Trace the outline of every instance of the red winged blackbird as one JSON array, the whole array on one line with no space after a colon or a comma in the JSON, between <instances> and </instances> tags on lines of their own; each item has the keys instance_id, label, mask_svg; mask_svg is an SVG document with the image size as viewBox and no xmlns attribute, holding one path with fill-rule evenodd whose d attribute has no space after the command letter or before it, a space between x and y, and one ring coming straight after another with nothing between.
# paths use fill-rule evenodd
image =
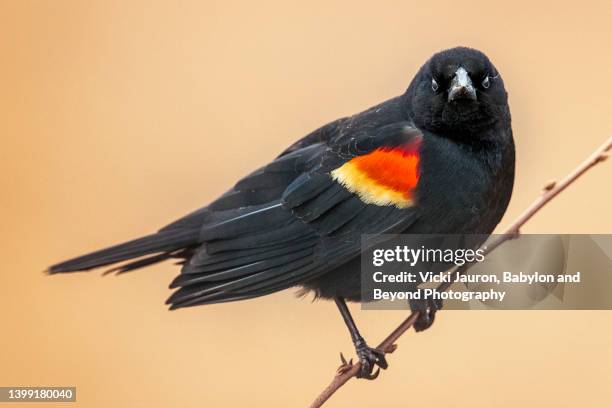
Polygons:
<instances>
[{"instance_id":1,"label":"red winged blackbird","mask_svg":"<svg viewBox=\"0 0 612 408\"><path fill-rule=\"evenodd\" d=\"M510 115L504 83L498 71L483 53L473 49L459 47L437 53L422 66L405 93L355 115L336 120L314 131L288 148L273 161L245 177L217 200L150 235L54 265L48 269L50 273L81 271L130 260L116 269L123 273L171 258L180 258L183 263L180 275L171 283L170 288L178 288L168 300L170 309L253 298L297 286L313 291L316 296L335 300L348 326L362 365L361 377L372 378L373 366L387 367L383 353L367 346L348 311L345 300L360 301L360 238L362 234L404 233L445 234L490 234L500 220L508 204L513 186L515 157ZM419 331L432 323L436 307L430 304L415 327Z\"/></svg>"}]
</instances>

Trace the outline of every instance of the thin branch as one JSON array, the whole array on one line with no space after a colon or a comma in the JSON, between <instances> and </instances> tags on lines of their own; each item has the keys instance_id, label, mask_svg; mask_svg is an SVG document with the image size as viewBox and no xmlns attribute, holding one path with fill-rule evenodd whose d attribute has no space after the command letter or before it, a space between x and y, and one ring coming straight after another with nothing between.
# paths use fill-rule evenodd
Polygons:
<instances>
[{"instance_id":1,"label":"thin branch","mask_svg":"<svg viewBox=\"0 0 612 408\"><path fill-rule=\"evenodd\" d=\"M612 136L604 144L560 182L550 181L544 188L543 194L530 205L512 224L506 231L497 236L483 247L484 254L488 254L507 240L517 237L524 224L528 221L550 201L590 169L608 158L608 153L612 148ZM341 387L352 378L357 376L361 367L360 361L350 365L348 369L338 370L332 381L317 397L310 406L310 408L319 408ZM395 343L417 320L419 312L415 310L402 323L379 344L377 348L388 353L392 353L396 347ZM445 273L465 272L472 264L466 264L462 267L453 267ZM439 290L447 290L451 284L443 284L438 287Z\"/></svg>"}]
</instances>

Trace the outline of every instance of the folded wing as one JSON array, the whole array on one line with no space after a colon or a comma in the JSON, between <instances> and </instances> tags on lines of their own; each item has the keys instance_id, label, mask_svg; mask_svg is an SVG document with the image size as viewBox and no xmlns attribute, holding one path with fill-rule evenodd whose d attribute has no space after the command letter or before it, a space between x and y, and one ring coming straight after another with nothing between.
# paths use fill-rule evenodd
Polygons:
<instances>
[{"instance_id":1,"label":"folded wing","mask_svg":"<svg viewBox=\"0 0 612 408\"><path fill-rule=\"evenodd\" d=\"M205 224L200 233L201 243L170 286L179 288L168 300L172 308L253 298L304 283L359 255L362 234L398 233L405 230L417 217L412 192L418 181L418 151L421 134L405 122L383 127L372 134L345 136L340 133L329 133L325 139L312 138L310 144L296 145L267 166L241 180L234 188L208 207L168 226L164 231L200 223Z\"/></svg>"}]
</instances>

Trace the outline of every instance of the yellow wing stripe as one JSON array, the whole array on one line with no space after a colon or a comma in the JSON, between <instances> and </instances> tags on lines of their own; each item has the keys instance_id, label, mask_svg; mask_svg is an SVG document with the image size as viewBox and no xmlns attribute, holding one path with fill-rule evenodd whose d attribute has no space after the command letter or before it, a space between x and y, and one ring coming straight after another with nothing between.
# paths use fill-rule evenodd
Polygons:
<instances>
[{"instance_id":1,"label":"yellow wing stripe","mask_svg":"<svg viewBox=\"0 0 612 408\"><path fill-rule=\"evenodd\" d=\"M408 191L404 192L397 191L380 183L361 170L355 162L349 161L340 167L334 170L330 173L333 179L355 194L366 204L372 204L380 206L388 206L393 205L399 208L406 208L412 206L413 202L408 193Z\"/></svg>"}]
</instances>

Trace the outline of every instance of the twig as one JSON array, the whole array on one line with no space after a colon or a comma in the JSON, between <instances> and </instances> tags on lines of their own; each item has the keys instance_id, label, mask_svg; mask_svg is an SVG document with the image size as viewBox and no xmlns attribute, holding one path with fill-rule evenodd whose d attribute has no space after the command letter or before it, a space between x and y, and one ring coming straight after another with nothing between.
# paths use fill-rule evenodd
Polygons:
<instances>
[{"instance_id":1,"label":"twig","mask_svg":"<svg viewBox=\"0 0 612 408\"><path fill-rule=\"evenodd\" d=\"M551 200L581 176L594 166L608 158L608 151L612 149L612 136L604 144L560 182L550 181L544 187L542 195L531 204L512 224L506 231L497 236L483 247L484 255L489 253L506 241L519 235L521 227L539 211ZM310 406L310 408L319 408L341 387L348 381L359 373L361 365L359 361L346 369L338 371L331 382L317 397ZM410 314L384 341L379 344L377 348L388 353L393 352L396 347L394 343L411 327L418 318L419 312L415 311ZM464 272L472 265L466 264L462 267L454 267L445 273ZM441 284L437 290L447 290L450 284Z\"/></svg>"}]
</instances>

